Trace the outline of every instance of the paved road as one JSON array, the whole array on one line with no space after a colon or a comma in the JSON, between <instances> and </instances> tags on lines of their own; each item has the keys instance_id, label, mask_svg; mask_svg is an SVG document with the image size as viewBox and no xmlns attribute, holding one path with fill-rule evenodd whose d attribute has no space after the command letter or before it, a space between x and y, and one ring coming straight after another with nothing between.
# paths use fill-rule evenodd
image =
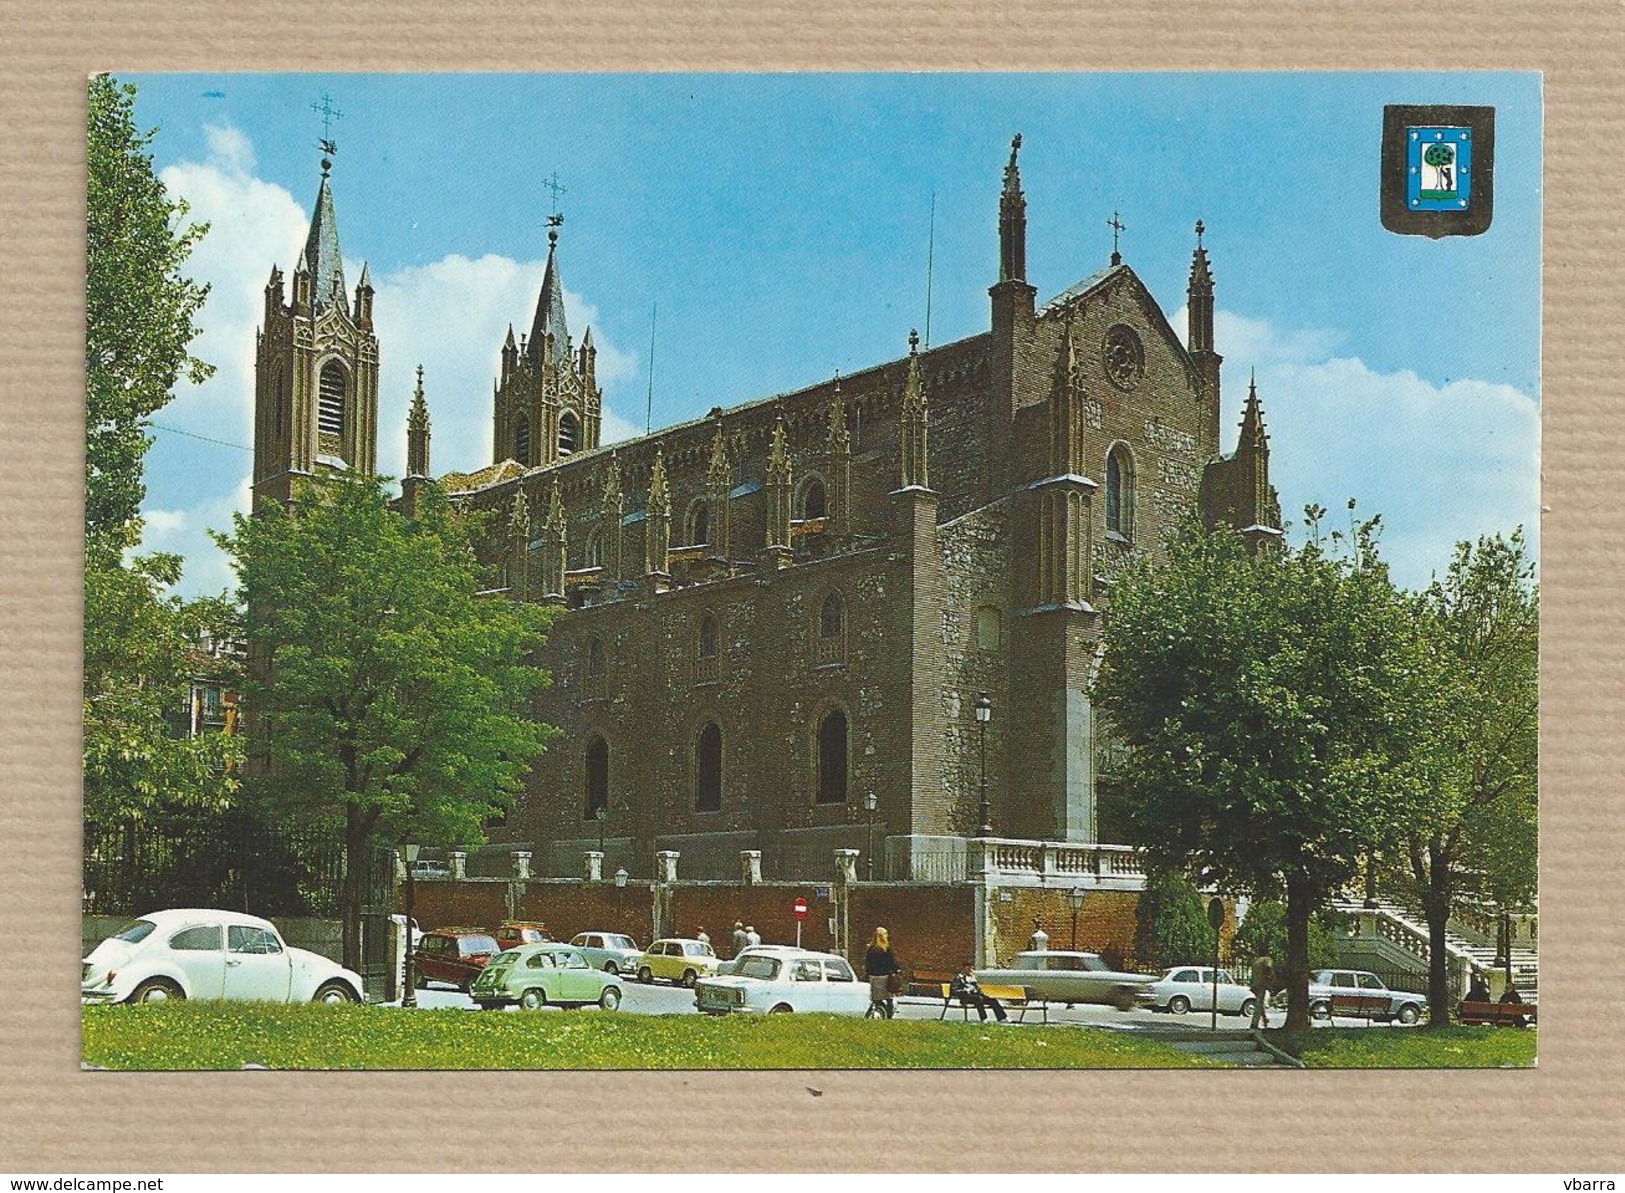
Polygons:
<instances>
[{"instance_id":1,"label":"paved road","mask_svg":"<svg viewBox=\"0 0 1625 1193\"><path fill-rule=\"evenodd\" d=\"M1069 1007L1051 1006L1049 1023L1153 1032L1160 1030L1199 1031L1210 1028L1211 1013L1196 1011L1180 1016L1140 1009L1124 1012L1106 1006L1084 1005ZM623 982L625 996L620 1010L624 1013L663 1015L696 1013L693 991L677 986L658 984L646 986L629 980ZM471 998L449 987L436 984L418 992L419 1008L476 1010ZM935 1021L941 1014L941 1002L904 1001L898 1005L898 1018ZM1248 1019L1220 1014L1217 1021L1220 1032L1243 1030L1249 1026ZM1339 1017L1332 1025L1343 1027L1367 1026L1365 1020ZM1283 1021L1285 1011L1273 1010L1269 1021L1277 1027ZM958 1005L949 1008L947 1019L959 1022L962 1014ZM1028 1015L1028 1026L1042 1021L1035 1015ZM546 1013L563 1013L559 1008L546 1008ZM1327 1026L1327 1020L1315 1021L1315 1026ZM1379 1031L1384 1025L1374 1024Z\"/></svg>"}]
</instances>

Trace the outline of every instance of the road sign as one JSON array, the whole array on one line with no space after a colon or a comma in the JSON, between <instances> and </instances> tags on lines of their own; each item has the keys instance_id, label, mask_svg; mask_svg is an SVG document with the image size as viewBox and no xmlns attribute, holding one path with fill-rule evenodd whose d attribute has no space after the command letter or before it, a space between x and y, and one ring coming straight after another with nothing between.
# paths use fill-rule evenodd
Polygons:
<instances>
[{"instance_id":1,"label":"road sign","mask_svg":"<svg viewBox=\"0 0 1625 1193\"><path fill-rule=\"evenodd\" d=\"M792 911L795 918L798 922L805 920L809 912L809 907L808 900L802 896L798 896L795 900L792 907Z\"/></svg>"}]
</instances>

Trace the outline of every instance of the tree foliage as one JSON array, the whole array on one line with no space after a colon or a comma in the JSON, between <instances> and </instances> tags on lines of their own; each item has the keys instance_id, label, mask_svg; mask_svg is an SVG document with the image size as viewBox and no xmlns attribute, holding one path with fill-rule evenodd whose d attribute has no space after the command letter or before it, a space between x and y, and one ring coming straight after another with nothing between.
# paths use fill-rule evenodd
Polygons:
<instances>
[{"instance_id":1,"label":"tree foliage","mask_svg":"<svg viewBox=\"0 0 1625 1193\"><path fill-rule=\"evenodd\" d=\"M149 443L143 422L169 401L174 384L183 376L196 383L212 373L212 367L189 355L188 346L198 331L193 321L209 290L185 277L181 267L207 226L185 224L186 204L171 200L154 173L146 148L155 134L136 130L133 111L134 87L102 74L90 79L88 90L86 345L86 526L90 536L112 536L122 550L139 542L138 510L143 497L142 462Z\"/></svg>"},{"instance_id":2,"label":"tree foliage","mask_svg":"<svg viewBox=\"0 0 1625 1193\"><path fill-rule=\"evenodd\" d=\"M1204 882L1264 898L1285 894L1288 912L1284 973L1291 993L1288 1028L1306 1028L1310 917L1355 875L1362 854L1385 840L1421 798L1422 774L1416 758L1417 725L1429 723L1433 668L1411 601L1395 590L1376 551L1376 519L1324 537L1319 524L1324 510L1310 509L1311 540L1299 550L1282 545L1253 554L1234 531L1190 528L1171 542L1162 558L1145 558L1125 570L1113 587L1095 701L1129 751L1122 773L1130 833L1156 866L1191 866Z\"/></svg>"},{"instance_id":3,"label":"tree foliage","mask_svg":"<svg viewBox=\"0 0 1625 1193\"><path fill-rule=\"evenodd\" d=\"M1287 945L1286 906L1280 900L1255 900L1249 904L1232 944L1233 963L1238 968L1250 965L1253 959L1263 955L1278 960L1285 957ZM1311 970L1333 966L1337 961L1337 948L1333 915L1324 911L1311 917L1308 930L1307 963Z\"/></svg>"},{"instance_id":4,"label":"tree foliage","mask_svg":"<svg viewBox=\"0 0 1625 1193\"><path fill-rule=\"evenodd\" d=\"M141 537L142 464L147 442L142 421L167 402L178 376L203 377L209 369L186 351L196 331L192 319L207 293L179 271L203 228L183 228L184 205L169 201L144 149L153 134L137 134L132 115L133 88L101 75L90 80L87 170L86 505L84 701L84 812L87 819L104 821L144 816L161 807L217 807L230 796L237 743L215 733L188 740L184 731L189 679L199 668L223 666L197 650L201 636L225 637L232 632L231 610L217 599L187 604L166 594L180 576L181 561L172 555L131 556Z\"/></svg>"},{"instance_id":5,"label":"tree foliage","mask_svg":"<svg viewBox=\"0 0 1625 1193\"><path fill-rule=\"evenodd\" d=\"M1135 959L1142 968L1161 969L1182 964L1211 964L1214 953L1214 933L1206 915L1206 902L1189 878L1179 871L1164 869L1148 874L1146 888L1136 904Z\"/></svg>"},{"instance_id":6,"label":"tree foliage","mask_svg":"<svg viewBox=\"0 0 1625 1193\"><path fill-rule=\"evenodd\" d=\"M543 640L549 609L474 595L485 587L471 547L470 522L454 514L436 488L427 489L415 520L392 511L381 483L370 478L334 476L304 487L287 511L274 504L235 519L233 536L219 540L236 562L249 615L250 677L245 689L254 716L252 795L280 817L341 831L353 858L375 840L409 832L430 843L483 841L483 822L506 809L553 732L532 717L534 698L547 676L529 660ZM360 890L347 891L346 956L353 959Z\"/></svg>"}]
</instances>

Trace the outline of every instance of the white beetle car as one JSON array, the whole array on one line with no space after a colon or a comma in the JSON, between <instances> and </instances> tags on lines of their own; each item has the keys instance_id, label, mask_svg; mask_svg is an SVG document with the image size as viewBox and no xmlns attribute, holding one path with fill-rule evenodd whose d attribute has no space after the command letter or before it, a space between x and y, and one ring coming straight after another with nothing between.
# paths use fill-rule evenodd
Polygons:
<instances>
[{"instance_id":1,"label":"white beetle car","mask_svg":"<svg viewBox=\"0 0 1625 1193\"><path fill-rule=\"evenodd\" d=\"M147 1002L187 998L339 1003L362 1001L363 989L359 975L313 952L286 946L275 927L264 919L232 911L175 909L155 912L130 922L118 933L100 943L83 961L81 1003Z\"/></svg>"},{"instance_id":2,"label":"white beetle car","mask_svg":"<svg viewBox=\"0 0 1625 1193\"><path fill-rule=\"evenodd\" d=\"M696 1008L706 1014L813 1012L862 1015L869 1009L869 984L859 980L845 959L828 953L777 950L741 957L733 975L700 978L696 988Z\"/></svg>"}]
</instances>

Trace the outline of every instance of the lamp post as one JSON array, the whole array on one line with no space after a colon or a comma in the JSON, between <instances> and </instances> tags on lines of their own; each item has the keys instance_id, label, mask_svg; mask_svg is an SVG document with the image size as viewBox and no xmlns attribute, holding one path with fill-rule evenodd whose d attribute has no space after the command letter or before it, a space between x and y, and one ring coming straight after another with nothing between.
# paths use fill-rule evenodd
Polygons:
<instances>
[{"instance_id":1,"label":"lamp post","mask_svg":"<svg viewBox=\"0 0 1625 1193\"><path fill-rule=\"evenodd\" d=\"M990 837L993 832L987 789L986 760L986 730L991 718L992 706L988 696L984 692L979 694L974 709L975 719L979 726L980 736L980 824L978 835L982 837Z\"/></svg>"},{"instance_id":2,"label":"lamp post","mask_svg":"<svg viewBox=\"0 0 1625 1193\"><path fill-rule=\"evenodd\" d=\"M415 995L414 934L413 930L415 907L415 866L420 854L420 844L409 839L402 847L406 863L405 936L406 947L403 974L403 991L401 1005L403 1009L415 1008L417 1004Z\"/></svg>"},{"instance_id":3,"label":"lamp post","mask_svg":"<svg viewBox=\"0 0 1625 1193\"><path fill-rule=\"evenodd\" d=\"M617 930L621 927L624 920L623 903L624 893L629 877L627 870L623 867L618 867L614 875L614 883L617 893Z\"/></svg>"},{"instance_id":4,"label":"lamp post","mask_svg":"<svg viewBox=\"0 0 1625 1193\"><path fill-rule=\"evenodd\" d=\"M877 796L872 790L865 795L864 803L867 815L867 879L872 882L874 878L874 815L878 803Z\"/></svg>"},{"instance_id":5,"label":"lamp post","mask_svg":"<svg viewBox=\"0 0 1625 1193\"><path fill-rule=\"evenodd\" d=\"M1085 899L1085 891L1081 888L1072 888L1067 895L1067 901L1071 911L1071 951L1077 952L1077 930L1078 916Z\"/></svg>"},{"instance_id":6,"label":"lamp post","mask_svg":"<svg viewBox=\"0 0 1625 1193\"><path fill-rule=\"evenodd\" d=\"M593 813L598 826L600 865L605 851L605 823L607 816L607 806L599 805Z\"/></svg>"}]
</instances>

